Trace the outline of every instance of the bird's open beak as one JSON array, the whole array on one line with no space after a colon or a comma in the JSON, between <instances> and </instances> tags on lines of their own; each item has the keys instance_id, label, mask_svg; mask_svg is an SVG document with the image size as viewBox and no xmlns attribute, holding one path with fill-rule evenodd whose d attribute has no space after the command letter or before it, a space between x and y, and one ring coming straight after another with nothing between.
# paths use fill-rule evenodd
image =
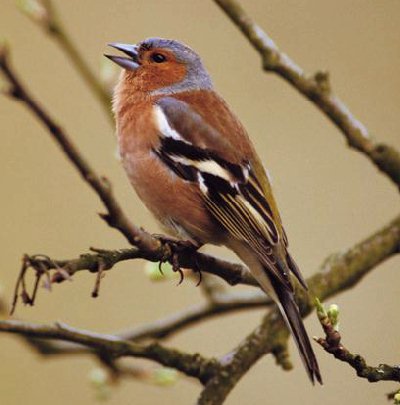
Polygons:
<instances>
[{"instance_id":1,"label":"bird's open beak","mask_svg":"<svg viewBox=\"0 0 400 405\"><path fill-rule=\"evenodd\" d=\"M136 45L123 44L117 43L109 43L108 46L112 47L126 54L128 57L105 54L103 55L108 58L123 68L129 70L133 70L137 69L140 65L138 61L138 54Z\"/></svg>"}]
</instances>

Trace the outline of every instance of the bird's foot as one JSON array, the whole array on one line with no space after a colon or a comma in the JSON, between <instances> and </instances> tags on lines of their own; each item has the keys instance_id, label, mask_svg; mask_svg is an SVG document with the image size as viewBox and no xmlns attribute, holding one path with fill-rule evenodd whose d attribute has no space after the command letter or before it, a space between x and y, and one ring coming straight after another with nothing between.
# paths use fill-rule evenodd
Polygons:
<instances>
[{"instance_id":1,"label":"bird's foot","mask_svg":"<svg viewBox=\"0 0 400 405\"><path fill-rule=\"evenodd\" d=\"M169 252L160 260L159 265L159 270L162 275L163 273L162 268L162 264L168 261L171 263L173 271L179 273L180 277L178 284L179 285L183 282L184 278L184 274L179 261L179 257L182 253L189 254L197 251L202 245L193 240L181 240L170 236L154 234L153 236L157 239L162 243L168 246ZM199 274L199 279L196 286L200 285L202 278L201 271L196 262L193 270Z\"/></svg>"}]
</instances>

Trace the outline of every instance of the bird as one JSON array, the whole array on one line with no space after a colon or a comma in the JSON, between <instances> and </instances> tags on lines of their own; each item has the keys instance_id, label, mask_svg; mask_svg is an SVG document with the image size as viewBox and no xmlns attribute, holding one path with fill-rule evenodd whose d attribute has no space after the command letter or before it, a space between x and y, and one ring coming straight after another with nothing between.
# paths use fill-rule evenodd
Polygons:
<instances>
[{"instance_id":1,"label":"bird","mask_svg":"<svg viewBox=\"0 0 400 405\"><path fill-rule=\"evenodd\" d=\"M293 337L308 375L313 384L317 381L322 384L320 369L295 300L292 274L305 290L307 285L288 249L288 241L272 191L270 179L244 127L225 101L216 91L210 76L198 54L187 45L177 40L152 37L135 44L109 42L109 46L119 51L121 55L105 54L105 56L123 68L114 90L113 103L119 151L123 166L136 193L168 234L177 239L191 243L198 248L205 244L223 245L234 252L245 263L263 291L275 301Z\"/></svg>"}]
</instances>

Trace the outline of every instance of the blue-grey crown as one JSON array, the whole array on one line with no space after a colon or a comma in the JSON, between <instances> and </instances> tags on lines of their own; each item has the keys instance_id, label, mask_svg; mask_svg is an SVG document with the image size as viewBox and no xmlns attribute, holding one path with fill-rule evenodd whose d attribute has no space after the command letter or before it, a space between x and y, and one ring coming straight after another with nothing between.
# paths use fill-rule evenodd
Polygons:
<instances>
[{"instance_id":1,"label":"blue-grey crown","mask_svg":"<svg viewBox=\"0 0 400 405\"><path fill-rule=\"evenodd\" d=\"M199 89L202 90L208 90L213 88L211 79L198 54L185 44L176 40L167 39L154 37L146 39L138 44L139 49L142 48L146 49L159 48L163 48L173 52L178 61L186 65L187 73L184 79L180 82L164 88L155 91L154 95L163 94L169 94Z\"/></svg>"}]
</instances>

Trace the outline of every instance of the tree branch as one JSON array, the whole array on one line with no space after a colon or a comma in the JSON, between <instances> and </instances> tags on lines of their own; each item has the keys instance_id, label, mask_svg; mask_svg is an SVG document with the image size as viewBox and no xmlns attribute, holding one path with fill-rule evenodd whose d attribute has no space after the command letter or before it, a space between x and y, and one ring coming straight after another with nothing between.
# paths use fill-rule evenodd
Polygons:
<instances>
[{"instance_id":1,"label":"tree branch","mask_svg":"<svg viewBox=\"0 0 400 405\"><path fill-rule=\"evenodd\" d=\"M331 320L328 313L322 305L320 305L317 311L318 317L326 336L325 338L314 338L324 349L327 352L331 354L340 361L347 363L354 369L359 377L366 379L370 382L387 381L391 381L400 382L400 365L390 366L386 364L381 364L376 367L368 366L364 357L358 354L352 354L341 342L341 335Z\"/></svg>"},{"instance_id":2,"label":"tree branch","mask_svg":"<svg viewBox=\"0 0 400 405\"><path fill-rule=\"evenodd\" d=\"M20 10L29 17L33 21L39 25L43 30L46 33L57 42L60 48L67 56L70 61L74 66L89 88L99 101L103 108L111 124L115 123L111 108L111 96L93 72L86 62L63 25L59 16L51 0L23 0L18 3Z\"/></svg>"},{"instance_id":3,"label":"tree branch","mask_svg":"<svg viewBox=\"0 0 400 405\"><path fill-rule=\"evenodd\" d=\"M124 338L77 330L63 325L49 326L29 324L19 321L0 321L0 331L16 333L28 339L30 343L43 353L52 354L92 352L100 357L113 360L125 356L140 357L156 361L168 367L173 367L190 376L198 378L205 386L198 404L221 404L236 384L251 366L265 353L273 353L282 366L287 367L287 346L288 332L277 309L271 310L264 318L260 326L251 333L233 350L218 361L165 348L157 343L143 344L137 341L147 338L165 337L184 327L221 311L241 308L245 303L232 301L223 304L214 302L219 293L206 287L211 300L202 306L192 308L177 315L128 332ZM171 261L172 255L178 255L180 266L195 269L199 267L226 280L231 284L241 283L254 284L254 280L243 266L231 264L155 238L130 222L113 196L109 182L96 174L70 140L66 133L32 97L19 80L8 62L6 49L2 48L0 52L0 69L11 86L9 95L23 102L45 126L84 179L98 195L107 209L107 213L103 217L109 225L119 230L135 248L122 251L104 251L88 255L69 261L54 261L48 258L26 255L20 278L22 287L24 283L24 274L30 266L36 271L36 283L32 297L26 295L27 303L34 297L41 275L48 275L49 270L54 270L53 281L60 281L83 269L100 273L112 267L117 262L139 257L154 261ZM396 150L373 140L366 129L331 92L328 75L320 72L310 77L286 55L280 51L273 41L246 14L236 0L214 0L242 31L262 57L264 70L274 72L290 83L303 95L318 106L324 113L344 134L350 146L368 156L372 162L396 184L400 186L400 156ZM318 272L308 280L311 293L323 299L352 287L381 262L399 251L400 235L400 216L384 228L344 253L330 256ZM313 308L311 297L301 289L297 289L296 298L303 316L309 315ZM64 342L46 342L42 339L56 339Z\"/></svg>"},{"instance_id":4,"label":"tree branch","mask_svg":"<svg viewBox=\"0 0 400 405\"><path fill-rule=\"evenodd\" d=\"M261 56L263 69L267 72L274 72L290 84L305 97L317 106L322 113L335 125L339 128L345 137L350 147L364 154L374 163L376 167L393 181L399 188L400 184L400 154L396 149L383 143L376 142L370 135L366 127L351 113L347 107L338 97L333 94L329 81L329 74L325 72L318 72L312 77L307 76L303 69L292 60L289 56L282 52L268 34L248 15L237 0L214 0L215 2L241 31L253 47Z\"/></svg>"},{"instance_id":5,"label":"tree branch","mask_svg":"<svg viewBox=\"0 0 400 405\"><path fill-rule=\"evenodd\" d=\"M157 362L164 366L174 368L188 376L197 378L204 383L218 370L219 366L217 361L213 359L207 359L199 354L189 354L183 353L175 349L166 348L157 343L143 344L136 343L121 339L115 336L100 334L73 328L64 324L58 323L54 326L39 325L15 320L9 320L7 321L0 321L0 331L5 332L23 335L30 338L51 339L59 339L68 342L76 343L104 354L114 360L123 357L130 357L143 358Z\"/></svg>"},{"instance_id":6,"label":"tree branch","mask_svg":"<svg viewBox=\"0 0 400 405\"><path fill-rule=\"evenodd\" d=\"M226 314L236 311L267 307L273 305L272 300L267 297L262 291L255 292L225 293L215 294L212 301L198 304L154 322L146 324L119 334L117 335L126 339L136 341L148 338L155 338L160 339L169 337L177 332L194 324L219 315Z\"/></svg>"},{"instance_id":7,"label":"tree branch","mask_svg":"<svg viewBox=\"0 0 400 405\"><path fill-rule=\"evenodd\" d=\"M24 304L34 305L39 283L43 276L45 278L45 286L50 289L52 283L60 283L71 278L76 273L82 271L87 271L97 273L96 283L92 293L92 297L97 297L101 277L103 272L111 269L119 262L135 259L146 259L147 261L158 262L160 259L158 250L143 250L133 247L133 248L114 250L97 249L91 248L98 253L81 254L78 258L69 260L57 260L41 254L35 255L24 255L22 259L22 265L15 290L11 313L15 312L14 311L20 295L23 299ZM180 264L184 267L193 268L197 265L203 271L217 276L231 285L235 285L239 283L243 284L257 286L256 282L249 272L246 267L207 255L195 252L195 259L184 252L180 257ZM25 277L30 269L34 271L35 275L35 282L33 293L29 293L25 281ZM213 291L212 305L215 294L216 306L218 306L218 293Z\"/></svg>"},{"instance_id":8,"label":"tree branch","mask_svg":"<svg viewBox=\"0 0 400 405\"><path fill-rule=\"evenodd\" d=\"M153 248L157 246L156 241L149 235L141 230L130 222L123 212L121 207L115 199L112 192L110 184L107 179L98 175L85 159L66 133L52 118L44 109L29 93L17 77L8 60L8 50L4 47L0 49L0 70L11 85L8 94L14 98L23 102L47 129L65 154L78 171L82 177L98 195L109 213L101 215L111 226L119 230L128 240L131 244L144 247Z\"/></svg>"},{"instance_id":9,"label":"tree branch","mask_svg":"<svg viewBox=\"0 0 400 405\"><path fill-rule=\"evenodd\" d=\"M365 275L379 264L399 251L400 241L400 215L382 229L342 254L336 254L329 257L322 265L319 271L313 276L307 280L310 288L311 296L316 295L324 299L350 288L358 283ZM284 367L289 369L286 354L288 332L277 309L274 309L265 317L260 326L244 339L240 345L219 360L219 369L213 374L207 374L209 378L199 400L199 404L221 404L232 389L251 366L262 356L267 353L273 353ZM146 338L165 337L187 325L198 320L198 312L187 311L173 317L111 337L115 339L124 341L133 340L137 341ZM43 342L37 338L46 338L58 339L62 337L53 334L54 326L50 330L50 334L46 336L45 329L38 328L42 331L35 334L35 327L26 329L22 327L23 323L17 323L18 328L11 330L29 337L29 343L43 354L80 354L89 352L87 348L98 350L99 346L90 346L82 347L72 343L85 344L81 340L63 339L70 343ZM297 293L297 300L303 316L307 316L313 309L312 298L299 289ZM238 308L250 298L242 297L243 301L239 298L227 305ZM14 325L7 323L0 326L0 331L10 331ZM257 298L253 306L258 306ZM207 313L205 305L203 314ZM183 366L179 367L180 372Z\"/></svg>"},{"instance_id":10,"label":"tree branch","mask_svg":"<svg viewBox=\"0 0 400 405\"><path fill-rule=\"evenodd\" d=\"M108 212L100 216L111 226L120 231L132 245L137 246L137 252L130 251L138 257L153 261L172 261L173 256L177 255L180 266L196 270L200 269L219 276L232 285L243 283L257 285L245 267L220 260L211 256L199 253L191 249L155 238L145 231L132 223L123 212L122 208L114 197L110 183L106 178L99 176L84 158L65 131L61 128L49 114L31 95L18 78L11 66L8 59L8 51L4 45L0 50L0 70L11 86L8 95L24 103L47 129L85 181L92 188L102 201ZM88 257L77 264L87 261ZM105 257L100 257L102 264ZM99 260L95 265L99 266Z\"/></svg>"},{"instance_id":11,"label":"tree branch","mask_svg":"<svg viewBox=\"0 0 400 405\"><path fill-rule=\"evenodd\" d=\"M194 305L186 309L157 320L113 335L121 339L138 342L147 339L165 339L189 327L216 316L228 314L240 310L246 310L271 306L273 303L262 291L255 292L225 293L216 295L213 302L207 302ZM26 343L39 353L45 355L67 355L88 353L87 349L79 345L63 342L46 342L40 339L24 336Z\"/></svg>"},{"instance_id":12,"label":"tree branch","mask_svg":"<svg viewBox=\"0 0 400 405\"><path fill-rule=\"evenodd\" d=\"M272 305L272 301L261 291L254 292L222 293L215 294L212 302L201 303L193 306L161 319L121 332L112 334L117 338L130 341L138 342L147 339L165 339L193 325L206 320L215 316L227 314L237 311L265 307ZM21 331L21 336L30 347L41 355L50 356L80 355L94 353L102 360L102 352L96 352L79 344L63 341L47 341L43 339L26 334ZM6 302L2 299L0 299L0 308L3 308L2 313L8 313ZM114 361L111 364L113 372L118 371L120 367L118 368Z\"/></svg>"},{"instance_id":13,"label":"tree branch","mask_svg":"<svg viewBox=\"0 0 400 405\"><path fill-rule=\"evenodd\" d=\"M296 292L296 299L303 317L309 315L313 309L313 297L316 296L323 300L356 285L367 274L379 264L393 255L399 253L400 241L400 215L383 228L374 234L343 253L331 255L322 265L318 272L307 280L310 291L310 295L298 288ZM217 405L222 403L241 378L258 359L267 353L284 350L289 334L277 308L266 315L261 324L232 351L225 356L221 360L225 373L219 373L209 380L199 398L198 405Z\"/></svg>"}]
</instances>

